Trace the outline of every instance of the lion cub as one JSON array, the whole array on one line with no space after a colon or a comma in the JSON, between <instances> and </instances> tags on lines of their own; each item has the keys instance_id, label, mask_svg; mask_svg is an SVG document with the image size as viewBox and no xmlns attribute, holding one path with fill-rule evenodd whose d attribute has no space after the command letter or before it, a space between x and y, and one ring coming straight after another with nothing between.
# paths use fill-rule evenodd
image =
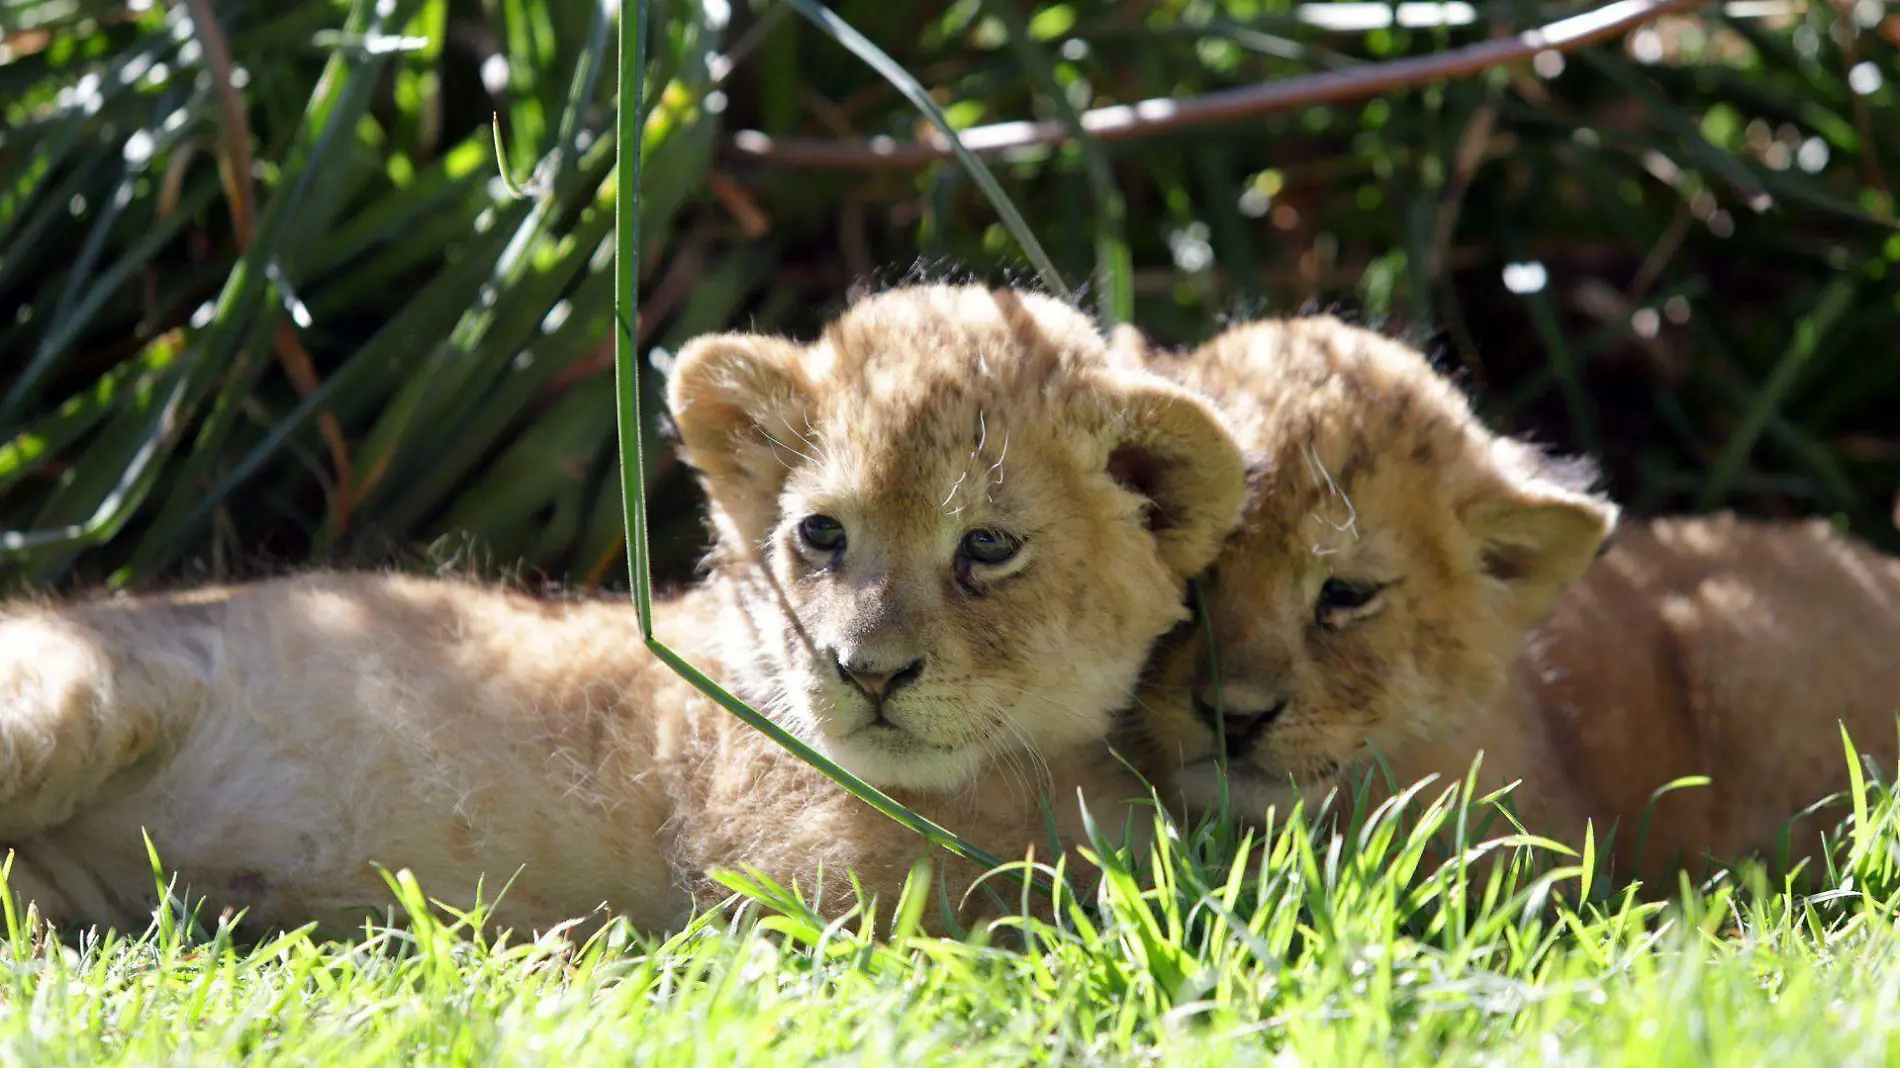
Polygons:
<instances>
[{"instance_id":1,"label":"lion cub","mask_svg":"<svg viewBox=\"0 0 1900 1068\"><path fill-rule=\"evenodd\" d=\"M747 865L810 892L822 865L831 911L847 903L847 868L889 903L925 844L697 694L643 648L629 604L554 603L471 583L386 575L320 573L187 594L0 608L0 841L17 850L11 885L53 918L142 925L154 902L142 828L187 892L266 927L312 921L345 932L390 899L376 866L413 869L424 891L458 906L513 879L495 922L541 928L606 907L648 930L668 930L724 895L708 873ZM1220 419L1189 391L1114 359L1094 325L1071 307L1040 296L970 287L913 287L860 301L809 346L761 335L702 336L680 353L668 396L684 449L709 491L716 542L707 583L656 609L658 634L817 749L1005 858L1047 839L1040 790L1069 836L1079 835L1078 788L1112 824L1111 804L1141 793L1104 746L1113 714L1127 703L1154 639L1185 617L1185 578L1207 564L1239 517L1244 465ZM953 902L975 873L953 864Z\"/></svg>"},{"instance_id":2,"label":"lion cub","mask_svg":"<svg viewBox=\"0 0 1900 1068\"><path fill-rule=\"evenodd\" d=\"M1220 697L1201 642L1167 642L1148 691L1152 735L1190 804L1210 805L1217 795L1215 721L1224 724L1233 798L1244 812L1289 800L1292 783L1312 802L1378 749L1402 786L1436 771L1445 783L1462 778L1480 749L1489 786L1523 779L1513 798L1533 829L1577 843L1589 818L1601 843L1615 825L1614 864L1618 874L1660 874L1676 863L1780 851L1785 824L1847 781L1839 722L1861 750L1891 767L1900 701L1900 563L1816 523L1745 522L1729 516L1626 523L1604 547L1616 510L1562 465L1479 424L1461 394L1413 350L1366 330L1319 317L1235 327L1186 357L1156 356L1152 362L1218 402L1249 451L1252 491L1243 525L1202 586L1215 637ZM1711 776L1709 787L1677 789L1658 801L1639 857L1636 831L1656 789L1689 774ZM1839 812L1795 827L1789 861L1812 855Z\"/></svg>"}]
</instances>

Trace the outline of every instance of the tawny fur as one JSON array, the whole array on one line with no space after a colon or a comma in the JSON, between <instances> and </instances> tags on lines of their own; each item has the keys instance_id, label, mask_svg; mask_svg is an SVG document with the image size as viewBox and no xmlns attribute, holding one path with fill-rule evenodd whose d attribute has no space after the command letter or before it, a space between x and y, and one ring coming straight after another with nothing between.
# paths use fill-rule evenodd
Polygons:
<instances>
[{"instance_id":1,"label":"tawny fur","mask_svg":"<svg viewBox=\"0 0 1900 1068\"><path fill-rule=\"evenodd\" d=\"M1443 785L1462 778L1481 751L1485 787L1521 780L1513 800L1533 829L1578 844L1585 819L1595 822L1599 844L1615 828L1614 872L1646 875L1757 853L1790 862L1814 855L1840 808L1789 821L1848 782L1841 724L1862 753L1891 768L1900 702L1900 563L1818 523L1747 522L1728 516L1624 523L1604 546L1615 511L1529 447L1486 431L1458 392L1406 346L1325 316L1236 327L1189 355L1153 354L1151 362L1217 401L1248 450L1252 491L1244 521L1203 585L1217 648L1222 705L1241 725L1229 731L1235 800L1247 812L1292 800L1294 782L1311 803L1381 752L1401 786L1437 772ZM1201 644L1187 635L1167 641L1143 698L1157 754L1190 802L1205 806L1216 797L1213 671ZM1319 603L1327 578L1381 590L1364 606L1326 608ZM1658 787L1687 775L1709 775L1711 786L1673 791L1656 803L1639 857L1636 831ZM1284 703L1276 717L1248 722L1247 717Z\"/></svg>"},{"instance_id":2,"label":"tawny fur","mask_svg":"<svg viewBox=\"0 0 1900 1068\"><path fill-rule=\"evenodd\" d=\"M0 840L16 849L13 885L51 918L138 925L150 914L153 890L142 829L185 892L264 927L313 921L343 932L391 902L376 865L412 869L426 893L459 907L513 879L495 922L526 929L613 912L648 930L669 930L725 895L710 873L749 866L810 893L822 867L828 912L848 903L847 870L889 903L925 844L700 696L645 650L628 604L546 601L474 583L384 575L318 573L224 589L0 609ZM1045 297L935 286L880 294L853 307L812 346L747 334L700 338L683 351L669 393L686 456L707 482L718 540L709 581L656 609L657 635L795 733L940 822L1011 858L1047 840L1041 793L1069 842L1079 837L1078 789L1111 825L1138 790L1104 744L1155 638L1183 617L1184 578L1208 562L1239 516L1243 465L1219 418L1186 390L1116 361L1082 315ZM920 666L879 709L833 659ZM1004 567L975 566L958 554L965 532L982 526L1021 538L1021 552ZM821 508L844 524L847 548L820 560L799 541L799 520ZM975 872L952 863L948 891L958 901Z\"/></svg>"}]
</instances>

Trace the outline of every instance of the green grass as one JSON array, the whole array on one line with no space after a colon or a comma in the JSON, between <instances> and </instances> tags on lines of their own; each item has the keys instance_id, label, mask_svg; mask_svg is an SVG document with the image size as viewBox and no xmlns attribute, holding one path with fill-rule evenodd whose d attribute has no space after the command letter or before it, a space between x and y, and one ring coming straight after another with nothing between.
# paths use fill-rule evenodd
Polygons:
<instances>
[{"instance_id":1,"label":"green grass","mask_svg":"<svg viewBox=\"0 0 1900 1068\"><path fill-rule=\"evenodd\" d=\"M821 174L733 156L739 128L778 137L912 138L919 108L941 130L1031 116L1079 129L1079 110L1424 53L1559 15L1535 4L1494 3L1469 30L1317 31L1281 0L1179 5L958 3L925 13L872 1L735 7L729 28L706 5L657 3L650 62L611 76L612 5L521 0L240 0L210 5L15 0L0 5L0 308L0 584L139 583L246 572L250 561L373 558L382 545L446 544L582 582L613 581L626 554L643 601L648 562L678 575L698 543L692 488L650 430L658 372L639 356L734 322L806 330L867 267L945 256L990 277L1029 265L1052 290L1087 280L1097 311L1177 342L1204 336L1220 314L1343 300L1417 328L1440 326L1498 422L1596 453L1636 510L1729 506L1776 514L1823 511L1891 544L1885 517L1900 463L1890 415L1900 382L1890 351L1900 272L1890 180L1900 174L1899 87L1849 88L1856 63L1893 71L1894 41L1822 4L1782 22L1700 13L1650 62L1607 48L1571 57L1561 79L1491 77L1135 143L1079 143L975 166ZM1247 840L1222 825L1167 839L1157 857L1104 857L1098 895L966 942L919 938L895 904L827 926L770 886L666 942L614 929L584 944L481 937L398 876L404 922L337 944L304 932L238 947L216 919L170 905L142 937L44 936L11 904L0 985L0 1059L7 1063L830 1061L965 1063L1885 1063L1895 1022L1894 915L1900 900L1900 822L1884 786L1857 779L1853 818L1818 893L1795 893L1748 867L1703 885L1621 894L1575 859L1527 843L1497 884L1426 862L1425 832L1455 833L1483 813L1439 805L1412 822L1368 814L1335 840L1296 822ZM644 100L642 165L616 170L615 103ZM1533 258L1549 270L1545 288L1506 294L1502 267ZM216 164L249 153L254 218ZM645 484L657 505L630 536L620 506ZM206 58L224 51L245 74L240 86ZM233 115L212 90L229 80L242 104ZM504 90L479 88L497 58Z\"/></svg>"},{"instance_id":2,"label":"green grass","mask_svg":"<svg viewBox=\"0 0 1900 1068\"><path fill-rule=\"evenodd\" d=\"M0 1059L11 1064L231 1063L868 1063L941 1064L1118 1063L1887 1064L1900 1036L1899 834L1894 801L1880 783L1862 781L1857 828L1839 842L1836 890L1806 897L1774 888L1756 867L1729 872L1705 885L1635 895L1581 882L1579 858L1504 838L1498 876L1470 882L1454 861L1433 869L1423 847L1481 822L1483 808L1425 790L1402 817L1389 808L1355 817L1337 840L1296 819L1255 837L1214 824L1167 836L1153 857L1106 856L1099 893L1064 905L1052 922L1011 918L965 942L914 935L914 910L881 906L825 925L780 889L757 886L664 941L611 925L584 940L558 931L536 939L472 934L478 918L443 914L403 874L393 876L403 922L336 943L298 931L246 946L170 901L140 937L31 935L15 906L0 959Z\"/></svg>"}]
</instances>

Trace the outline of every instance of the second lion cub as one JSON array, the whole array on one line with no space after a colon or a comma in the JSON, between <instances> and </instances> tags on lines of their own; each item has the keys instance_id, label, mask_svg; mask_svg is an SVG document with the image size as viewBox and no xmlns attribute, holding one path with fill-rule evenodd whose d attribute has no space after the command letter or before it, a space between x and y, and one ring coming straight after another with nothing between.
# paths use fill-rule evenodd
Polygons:
<instances>
[{"instance_id":1,"label":"second lion cub","mask_svg":"<svg viewBox=\"0 0 1900 1068\"><path fill-rule=\"evenodd\" d=\"M1522 779L1513 799L1534 830L1578 844L1587 818L1603 844L1613 825L1616 872L1658 875L1673 863L1778 852L1785 824L1847 781L1840 723L1862 752L1891 767L1900 702L1900 563L1817 523L1746 522L1729 516L1624 523L1607 542L1616 511L1537 449L1486 430L1460 393L1411 348L1327 316L1238 326L1187 356L1154 355L1152 362L1213 399L1227 412L1249 453L1251 493L1243 526L1204 580L1219 673L1192 641L1164 653L1145 703L1161 763L1180 767L1179 785L1193 804L1217 797L1215 722L1224 724L1236 807L1256 813L1298 791L1313 800L1380 751L1402 787L1432 773L1459 780L1481 750L1487 788ZM1794 825L1790 861L1812 855L1841 810ZM1635 854L1637 827L1657 788L1691 774L1710 776L1711 785L1668 792L1656 804L1641 856Z\"/></svg>"},{"instance_id":2,"label":"second lion cub","mask_svg":"<svg viewBox=\"0 0 1900 1068\"><path fill-rule=\"evenodd\" d=\"M606 907L650 931L672 928L722 895L709 873L748 865L809 892L822 865L835 911L852 872L889 901L925 844L698 695L644 649L628 604L543 602L495 587L388 575L320 573L173 596L0 607L0 842L16 850L12 888L52 918L143 925L153 902L143 830L185 891L267 926L315 921L342 932L389 902L377 865L413 869L424 891L458 906L513 879L496 922L541 928ZM704 477L718 536L708 583L657 610L659 635L803 739L964 835L1012 857L1047 838L1037 790L1073 836L1079 787L1101 808L1140 793L1104 748L1111 717L1128 699L1154 639L1185 616L1184 580L1207 563L1239 517L1241 458L1217 416L1189 392L1137 368L1116 366L1094 325L1071 307L1034 295L967 287L914 287L858 302L809 346L757 334L700 337L681 353L669 391L686 458ZM974 873L953 865L952 901Z\"/></svg>"}]
</instances>

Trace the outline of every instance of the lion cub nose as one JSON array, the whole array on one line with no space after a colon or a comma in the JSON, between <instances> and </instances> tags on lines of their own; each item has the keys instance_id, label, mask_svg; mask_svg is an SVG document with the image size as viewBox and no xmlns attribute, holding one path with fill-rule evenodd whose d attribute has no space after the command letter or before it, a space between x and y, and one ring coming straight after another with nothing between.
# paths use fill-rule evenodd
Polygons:
<instances>
[{"instance_id":1,"label":"lion cub nose","mask_svg":"<svg viewBox=\"0 0 1900 1068\"><path fill-rule=\"evenodd\" d=\"M921 672L924 661L920 658L894 669L866 660L855 660L834 656L834 662L842 678L855 684L876 702L880 703L901 687L917 678Z\"/></svg>"},{"instance_id":2,"label":"lion cub nose","mask_svg":"<svg viewBox=\"0 0 1900 1068\"><path fill-rule=\"evenodd\" d=\"M1217 705L1215 690L1210 684L1197 687L1194 697L1195 711L1210 728L1224 731L1230 753L1242 752L1285 711L1288 701L1286 693L1278 688L1266 688L1235 682L1222 686Z\"/></svg>"}]
</instances>

